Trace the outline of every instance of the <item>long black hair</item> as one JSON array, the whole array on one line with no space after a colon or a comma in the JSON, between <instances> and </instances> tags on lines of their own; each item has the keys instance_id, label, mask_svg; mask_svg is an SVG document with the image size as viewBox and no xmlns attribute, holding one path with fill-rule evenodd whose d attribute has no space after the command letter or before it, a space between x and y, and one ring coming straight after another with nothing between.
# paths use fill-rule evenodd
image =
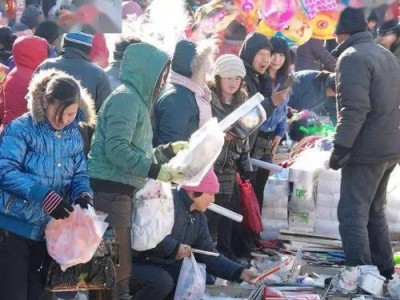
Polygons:
<instances>
[{"instance_id":1,"label":"long black hair","mask_svg":"<svg viewBox=\"0 0 400 300\"><path fill-rule=\"evenodd\" d=\"M280 81L281 79L281 83L285 82L289 75L290 69L291 59L289 47L287 43L283 38L277 37L273 37L270 39L271 45L272 43L273 49L272 54L276 53L280 53L285 55L285 61L282 67L278 70L277 75L277 79L278 77Z\"/></svg>"}]
</instances>

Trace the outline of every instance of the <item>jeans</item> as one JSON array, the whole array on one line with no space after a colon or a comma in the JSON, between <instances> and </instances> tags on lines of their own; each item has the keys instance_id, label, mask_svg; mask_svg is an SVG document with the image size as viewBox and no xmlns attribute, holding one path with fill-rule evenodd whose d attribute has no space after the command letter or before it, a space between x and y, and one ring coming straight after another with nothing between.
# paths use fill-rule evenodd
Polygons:
<instances>
[{"instance_id":1,"label":"jeans","mask_svg":"<svg viewBox=\"0 0 400 300\"><path fill-rule=\"evenodd\" d=\"M387 187L390 175L398 162L396 159L391 161L364 164L358 163L350 163L342 168L341 192L338 207L338 211L339 229L342 240L344 252L346 257L346 264L351 266L362 265L376 265L381 272L393 269L394 265L393 257L388 227L385 214L385 210Z\"/></svg>"}]
</instances>

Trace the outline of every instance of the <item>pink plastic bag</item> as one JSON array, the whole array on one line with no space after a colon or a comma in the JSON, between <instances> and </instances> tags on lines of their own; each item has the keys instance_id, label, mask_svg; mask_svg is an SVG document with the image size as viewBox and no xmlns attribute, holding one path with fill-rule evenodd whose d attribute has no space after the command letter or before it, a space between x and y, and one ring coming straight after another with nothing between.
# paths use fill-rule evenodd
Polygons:
<instances>
[{"instance_id":1,"label":"pink plastic bag","mask_svg":"<svg viewBox=\"0 0 400 300\"><path fill-rule=\"evenodd\" d=\"M104 221L106 214L98 215L90 205L88 209L82 209L79 205L75 205L73 211L68 218L61 220L52 219L46 227L45 232L48 253L56 262L60 264L61 269L64 271L69 267L82 263L86 263L91 260L102 239L102 237L109 224Z\"/></svg>"}]
</instances>

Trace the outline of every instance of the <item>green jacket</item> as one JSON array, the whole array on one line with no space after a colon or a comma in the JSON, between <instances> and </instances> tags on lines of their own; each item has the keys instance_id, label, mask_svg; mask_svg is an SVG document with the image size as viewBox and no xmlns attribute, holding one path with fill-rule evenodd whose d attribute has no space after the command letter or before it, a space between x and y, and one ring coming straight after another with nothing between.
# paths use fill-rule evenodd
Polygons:
<instances>
[{"instance_id":1,"label":"green jacket","mask_svg":"<svg viewBox=\"0 0 400 300\"><path fill-rule=\"evenodd\" d=\"M152 144L153 135L150 114L154 90L163 70L170 57L164 52L146 43L141 43L128 46L121 64L120 79L122 83L106 100L99 111L97 126L92 141L88 164L90 178L106 180L126 184L136 188L141 188L144 184L154 159Z\"/></svg>"}]
</instances>

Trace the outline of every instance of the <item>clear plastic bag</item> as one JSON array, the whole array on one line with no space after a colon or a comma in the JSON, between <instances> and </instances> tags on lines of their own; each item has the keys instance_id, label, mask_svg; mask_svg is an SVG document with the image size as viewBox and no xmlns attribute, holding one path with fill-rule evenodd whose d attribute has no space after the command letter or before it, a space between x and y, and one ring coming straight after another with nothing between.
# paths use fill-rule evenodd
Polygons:
<instances>
[{"instance_id":1,"label":"clear plastic bag","mask_svg":"<svg viewBox=\"0 0 400 300\"><path fill-rule=\"evenodd\" d=\"M152 179L148 179L142 189L138 191L135 197L134 209L132 217L131 242L132 249L139 251L144 251L156 247L167 235L171 233L174 222L174 206L171 188L171 184Z\"/></svg>"},{"instance_id":2,"label":"clear plastic bag","mask_svg":"<svg viewBox=\"0 0 400 300\"><path fill-rule=\"evenodd\" d=\"M79 205L75 205L73 211L68 218L61 220L51 219L45 230L47 249L49 254L60 266L63 271L72 266L90 261L100 244L102 237L108 226L108 223L104 221L107 215L102 213L97 216L94 209L90 206L86 209L82 209Z\"/></svg>"},{"instance_id":3,"label":"clear plastic bag","mask_svg":"<svg viewBox=\"0 0 400 300\"><path fill-rule=\"evenodd\" d=\"M197 263L193 254L189 257L185 257L183 261L178 280L174 297L174 300L196 300L203 299L205 293L206 281L206 276L205 265Z\"/></svg>"},{"instance_id":4,"label":"clear plastic bag","mask_svg":"<svg viewBox=\"0 0 400 300\"><path fill-rule=\"evenodd\" d=\"M221 151L224 143L224 137L225 135L220 126L216 118L213 118L206 122L200 129L193 133L189 141L189 147L181 151L173 158L169 162L173 167L179 169L183 173L184 178L175 182L181 185L185 185L194 186L198 185L214 163Z\"/></svg>"}]
</instances>

